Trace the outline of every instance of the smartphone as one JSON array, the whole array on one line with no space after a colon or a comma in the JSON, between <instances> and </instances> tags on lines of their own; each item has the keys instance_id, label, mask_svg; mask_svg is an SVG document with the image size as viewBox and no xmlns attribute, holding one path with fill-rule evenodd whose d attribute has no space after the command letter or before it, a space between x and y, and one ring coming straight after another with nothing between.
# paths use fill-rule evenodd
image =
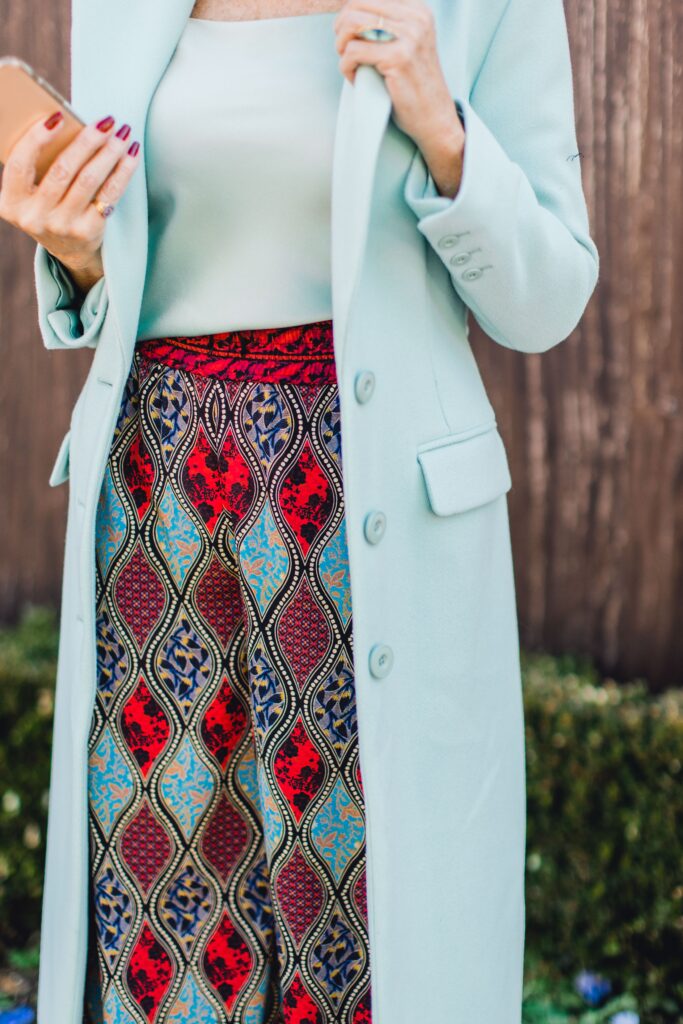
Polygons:
<instances>
[{"instance_id":1,"label":"smartphone","mask_svg":"<svg viewBox=\"0 0 683 1024\"><path fill-rule=\"evenodd\" d=\"M25 131L40 118L46 119L49 115L59 109L64 113L64 123L57 134L44 148L39 155L36 173L36 184L40 181L58 154L66 147L85 125L65 98L47 82L37 74L30 65L15 56L0 57L0 163L4 164L11 149Z\"/></svg>"}]
</instances>

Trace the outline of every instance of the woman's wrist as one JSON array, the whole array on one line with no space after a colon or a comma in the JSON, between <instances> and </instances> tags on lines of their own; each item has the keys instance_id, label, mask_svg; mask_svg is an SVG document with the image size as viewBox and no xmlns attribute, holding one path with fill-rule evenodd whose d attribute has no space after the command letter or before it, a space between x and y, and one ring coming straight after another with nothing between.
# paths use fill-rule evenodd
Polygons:
<instances>
[{"instance_id":1,"label":"woman's wrist","mask_svg":"<svg viewBox=\"0 0 683 1024\"><path fill-rule=\"evenodd\" d=\"M80 266L74 265L69 261L61 257L56 257L68 273L77 290L84 296L104 275L104 269L100 249L91 260Z\"/></svg>"},{"instance_id":2,"label":"woman's wrist","mask_svg":"<svg viewBox=\"0 0 683 1024\"><path fill-rule=\"evenodd\" d=\"M439 195L453 199L457 194L461 185L464 163L464 152L466 139L464 127L460 119L455 105L453 105L453 115L446 124L432 130L419 144L425 162Z\"/></svg>"}]
</instances>

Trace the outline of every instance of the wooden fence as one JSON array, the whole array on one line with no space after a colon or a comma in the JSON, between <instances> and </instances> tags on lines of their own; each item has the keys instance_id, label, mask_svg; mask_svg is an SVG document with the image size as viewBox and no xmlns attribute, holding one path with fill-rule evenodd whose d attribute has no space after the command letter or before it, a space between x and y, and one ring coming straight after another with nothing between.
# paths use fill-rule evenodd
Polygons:
<instances>
[{"instance_id":1,"label":"wooden fence","mask_svg":"<svg viewBox=\"0 0 683 1024\"><path fill-rule=\"evenodd\" d=\"M522 642L526 647L593 655L601 669L619 678L644 675L657 685L682 684L683 673L683 243L683 4L662 0L566 0L575 71L578 131L593 231L602 257L601 281L579 330L553 351L531 356L509 351L477 334L473 343L509 452L514 485L509 495ZM0 480L0 619L13 620L25 600L59 602L66 489L47 487L49 469L91 357L91 352L45 352L37 332L32 265L33 243L0 222ZM20 54L68 95L68 1L6 0L0 27L0 53Z\"/></svg>"}]
</instances>

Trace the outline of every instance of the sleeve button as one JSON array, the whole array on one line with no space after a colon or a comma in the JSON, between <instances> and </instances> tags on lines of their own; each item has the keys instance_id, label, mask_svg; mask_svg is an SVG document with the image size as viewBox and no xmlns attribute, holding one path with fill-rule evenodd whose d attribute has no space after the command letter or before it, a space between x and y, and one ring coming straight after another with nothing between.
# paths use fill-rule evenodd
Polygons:
<instances>
[{"instance_id":1,"label":"sleeve button","mask_svg":"<svg viewBox=\"0 0 683 1024\"><path fill-rule=\"evenodd\" d=\"M448 234L441 237L438 242L439 247L447 249L456 245L462 237L470 234L469 230L454 234Z\"/></svg>"},{"instance_id":2,"label":"sleeve button","mask_svg":"<svg viewBox=\"0 0 683 1024\"><path fill-rule=\"evenodd\" d=\"M461 266L469 262L471 258L471 254L466 252L461 252L450 258L449 262L455 266Z\"/></svg>"},{"instance_id":3,"label":"sleeve button","mask_svg":"<svg viewBox=\"0 0 683 1024\"><path fill-rule=\"evenodd\" d=\"M479 268L470 268L462 274L462 279L468 282L476 280L482 276L483 271Z\"/></svg>"}]
</instances>

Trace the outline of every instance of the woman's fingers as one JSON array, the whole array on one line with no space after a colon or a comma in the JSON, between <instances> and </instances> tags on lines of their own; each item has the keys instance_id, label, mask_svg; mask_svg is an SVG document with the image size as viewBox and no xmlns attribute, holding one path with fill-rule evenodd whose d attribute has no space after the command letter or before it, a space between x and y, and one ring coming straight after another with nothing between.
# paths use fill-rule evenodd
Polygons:
<instances>
[{"instance_id":1,"label":"woman's fingers","mask_svg":"<svg viewBox=\"0 0 683 1024\"><path fill-rule=\"evenodd\" d=\"M53 161L39 184L34 183L38 158L44 146L53 137L43 121L32 124L13 147L6 162L0 192L0 216L33 238L71 269L89 268L97 257L105 232L106 220L93 204L95 198L113 206L120 198L138 164L139 143L130 144L130 127L126 124L114 134L114 119L109 117L83 127Z\"/></svg>"},{"instance_id":2,"label":"woman's fingers","mask_svg":"<svg viewBox=\"0 0 683 1024\"><path fill-rule=\"evenodd\" d=\"M362 29L377 25L380 17L370 14L366 11L358 11L354 10L340 23L336 38L336 48L338 53L342 54L348 44L356 39L356 33ZM383 17L382 27L400 37L402 24L392 12L391 16ZM376 44L371 45L389 45L388 43Z\"/></svg>"},{"instance_id":3,"label":"woman's fingers","mask_svg":"<svg viewBox=\"0 0 683 1024\"><path fill-rule=\"evenodd\" d=\"M395 64L399 66L410 61L412 53L425 35L433 35L434 27L432 10L421 0L348 0L335 21L336 48L340 56L340 71L352 81L359 63L374 64L384 75ZM382 27L395 34L396 39L385 43L357 39L357 33L362 29L378 25L381 19Z\"/></svg>"},{"instance_id":4,"label":"woman's fingers","mask_svg":"<svg viewBox=\"0 0 683 1024\"><path fill-rule=\"evenodd\" d=\"M84 211L80 215L76 214L75 221L77 228L82 228L89 223L95 227L102 224L103 220L102 216L93 204L93 199L99 200L107 205L115 206L125 191L139 162L139 148L134 148L132 153L126 149L100 187L87 200ZM65 199L57 210L64 206Z\"/></svg>"},{"instance_id":5,"label":"woman's fingers","mask_svg":"<svg viewBox=\"0 0 683 1024\"><path fill-rule=\"evenodd\" d=\"M111 147L114 142L113 129L114 119L110 116L96 123L91 123L83 127L75 137L60 153L51 164L38 186L34 190L34 209L46 215L60 203L76 179L89 163L92 157L105 147ZM92 181L89 170L84 175L88 187L91 183L95 189L101 182Z\"/></svg>"},{"instance_id":6,"label":"woman's fingers","mask_svg":"<svg viewBox=\"0 0 683 1024\"><path fill-rule=\"evenodd\" d=\"M359 11L374 18L378 16L386 17L390 16L399 17L412 10L416 6L414 0L346 0L345 4L340 8L336 20Z\"/></svg>"},{"instance_id":7,"label":"woman's fingers","mask_svg":"<svg viewBox=\"0 0 683 1024\"><path fill-rule=\"evenodd\" d=\"M418 16L422 6L415 6L411 0L348 0L340 10L334 23L334 28L338 41L348 42L355 32L362 28L377 25L381 17L383 27L396 32L400 27L412 24L417 8Z\"/></svg>"},{"instance_id":8,"label":"woman's fingers","mask_svg":"<svg viewBox=\"0 0 683 1024\"><path fill-rule=\"evenodd\" d=\"M44 125L47 119L42 118L34 122L20 137L9 152L4 166L0 196L3 206L7 208L28 198L35 188L35 180L38 158L43 150L63 127L64 121L60 121L51 130Z\"/></svg>"},{"instance_id":9,"label":"woman's fingers","mask_svg":"<svg viewBox=\"0 0 683 1024\"><path fill-rule=\"evenodd\" d=\"M98 149L93 156L80 167L67 190L57 205L52 207L53 217L70 220L85 213L95 197L111 203L120 197L121 191L112 192L112 175L116 168L116 181L119 186L129 177L137 163L135 157L128 157L130 125L122 125L118 133L109 135L105 144ZM40 186L35 196L39 198ZM51 198L46 201L51 204Z\"/></svg>"},{"instance_id":10,"label":"woman's fingers","mask_svg":"<svg viewBox=\"0 0 683 1024\"><path fill-rule=\"evenodd\" d=\"M339 61L340 72L353 83L357 69L364 64L375 67L385 79L392 99L394 120L397 119L398 112L396 108L397 94L392 92L390 85L392 79L397 81L397 87L403 92L413 91L410 77L412 73L411 66L414 62L416 45L412 39L403 37L386 44L378 44L361 40L353 40L348 43Z\"/></svg>"},{"instance_id":11,"label":"woman's fingers","mask_svg":"<svg viewBox=\"0 0 683 1024\"><path fill-rule=\"evenodd\" d=\"M9 153L5 166L0 194L0 215L28 233L35 235L42 231L48 217L60 201L83 166L99 149L106 145L114 123L111 117L99 122L100 127L93 123L83 127L69 144L57 155L44 175L39 185L35 184L36 169L39 156L54 132L60 130L62 122L52 129L46 128L44 120L33 124L20 138Z\"/></svg>"}]
</instances>

